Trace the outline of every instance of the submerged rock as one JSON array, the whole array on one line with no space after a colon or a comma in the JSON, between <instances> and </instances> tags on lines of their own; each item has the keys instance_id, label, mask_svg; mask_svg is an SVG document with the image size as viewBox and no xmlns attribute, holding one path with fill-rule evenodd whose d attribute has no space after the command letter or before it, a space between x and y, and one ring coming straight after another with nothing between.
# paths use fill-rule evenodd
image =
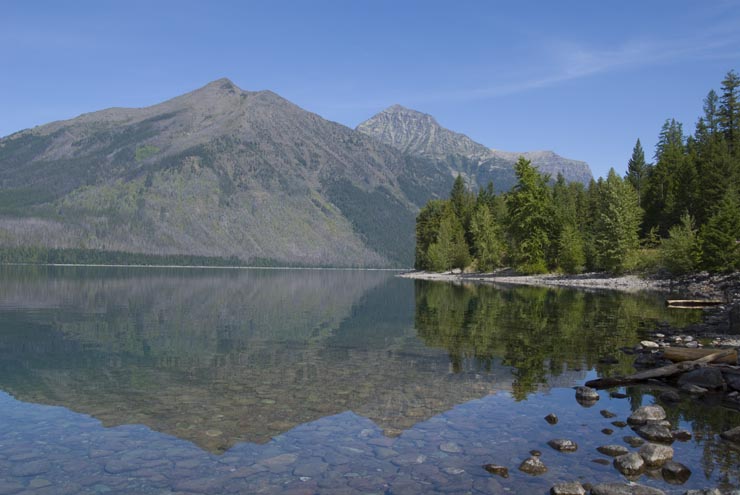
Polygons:
<instances>
[{"instance_id":1,"label":"submerged rock","mask_svg":"<svg viewBox=\"0 0 740 495\"><path fill-rule=\"evenodd\" d=\"M645 440L639 437L635 436L627 436L623 437L623 439L626 443L633 447L638 447L644 444Z\"/></svg>"},{"instance_id":2,"label":"submerged rock","mask_svg":"<svg viewBox=\"0 0 740 495\"><path fill-rule=\"evenodd\" d=\"M565 482L563 483L559 483L553 486L550 491L551 495L586 495L586 490L580 482Z\"/></svg>"},{"instance_id":3,"label":"submerged rock","mask_svg":"<svg viewBox=\"0 0 740 495\"><path fill-rule=\"evenodd\" d=\"M532 475L538 475L543 474L547 472L547 468L538 456L533 456L520 463L519 470L525 473Z\"/></svg>"},{"instance_id":4,"label":"submerged rock","mask_svg":"<svg viewBox=\"0 0 740 495\"><path fill-rule=\"evenodd\" d=\"M662 468L661 473L665 481L672 484L683 484L691 477L691 470L686 466L680 463L671 460L665 463Z\"/></svg>"},{"instance_id":5,"label":"submerged rock","mask_svg":"<svg viewBox=\"0 0 740 495\"><path fill-rule=\"evenodd\" d=\"M504 478L509 478L508 468L504 466L493 464L486 464L482 467L488 472L500 476Z\"/></svg>"},{"instance_id":6,"label":"submerged rock","mask_svg":"<svg viewBox=\"0 0 740 495\"><path fill-rule=\"evenodd\" d=\"M651 467L656 467L662 465L673 458L674 452L673 448L669 446L649 443L640 448L639 453L647 465Z\"/></svg>"},{"instance_id":7,"label":"submerged rock","mask_svg":"<svg viewBox=\"0 0 740 495\"><path fill-rule=\"evenodd\" d=\"M614 466L622 474L630 476L641 474L645 469L645 463L641 456L637 453L633 452L619 456L614 459Z\"/></svg>"},{"instance_id":8,"label":"submerged rock","mask_svg":"<svg viewBox=\"0 0 740 495\"><path fill-rule=\"evenodd\" d=\"M626 447L619 445L604 445L606 446L601 446L596 449L603 454L608 456L615 457L627 454L629 451Z\"/></svg>"},{"instance_id":9,"label":"submerged rock","mask_svg":"<svg viewBox=\"0 0 740 495\"><path fill-rule=\"evenodd\" d=\"M453 442L442 442L444 443L440 444L439 448L442 452L449 453L462 453L463 449L457 444Z\"/></svg>"},{"instance_id":10,"label":"submerged rock","mask_svg":"<svg viewBox=\"0 0 740 495\"><path fill-rule=\"evenodd\" d=\"M609 419L617 416L616 415L616 414L612 412L605 409L606 410L601 410L600 413L602 416L603 417Z\"/></svg>"},{"instance_id":11,"label":"submerged rock","mask_svg":"<svg viewBox=\"0 0 740 495\"><path fill-rule=\"evenodd\" d=\"M593 486L591 489L591 495L667 495L664 491L642 485L636 484L610 483L604 483Z\"/></svg>"},{"instance_id":12,"label":"submerged rock","mask_svg":"<svg viewBox=\"0 0 740 495\"><path fill-rule=\"evenodd\" d=\"M571 440L563 439L554 439L547 442L550 447L561 452L575 452L578 447L576 443Z\"/></svg>"},{"instance_id":13,"label":"submerged rock","mask_svg":"<svg viewBox=\"0 0 740 495\"><path fill-rule=\"evenodd\" d=\"M671 444L674 440L673 436L668 427L657 424L645 424L635 430L638 435L650 441Z\"/></svg>"},{"instance_id":14,"label":"submerged rock","mask_svg":"<svg viewBox=\"0 0 740 495\"><path fill-rule=\"evenodd\" d=\"M629 424L638 425L644 424L650 421L658 421L663 420L667 417L665 411L661 406L655 405L650 405L646 406L642 406L633 412L627 420Z\"/></svg>"},{"instance_id":15,"label":"submerged rock","mask_svg":"<svg viewBox=\"0 0 740 495\"><path fill-rule=\"evenodd\" d=\"M707 389L722 389L726 387L721 370L720 369L708 367L704 367L682 374L679 378L677 382L679 386L689 385L693 385Z\"/></svg>"}]
</instances>

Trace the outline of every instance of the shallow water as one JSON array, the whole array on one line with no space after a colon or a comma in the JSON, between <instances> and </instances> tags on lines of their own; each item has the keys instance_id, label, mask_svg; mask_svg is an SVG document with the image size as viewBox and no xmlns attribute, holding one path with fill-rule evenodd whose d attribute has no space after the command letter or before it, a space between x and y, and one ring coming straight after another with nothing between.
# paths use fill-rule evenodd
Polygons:
<instances>
[{"instance_id":1,"label":"shallow water","mask_svg":"<svg viewBox=\"0 0 740 495\"><path fill-rule=\"evenodd\" d=\"M633 345L658 323L686 324L699 318L697 312L668 312L659 297L520 287L461 286L399 279L387 272L355 271L132 269L1 267L0 272L0 476L0 493L546 493L555 481L619 481L625 479L610 465L596 464L598 446L610 443L626 445L622 438L633 433L610 422L626 418L634 407L656 401L648 388L627 389L627 399L612 399L604 391L598 404L587 409L575 402L572 387L594 376L631 372L631 359L618 348ZM740 486L740 453L716 435L740 423L740 414L688 400L668 411L673 423L694 432L692 441L674 443L675 459L692 468L692 477L680 488L646 475L639 481L678 494L689 488ZM541 450L549 472L536 478L516 470L531 449ZM546 442L553 438L569 438L580 444L577 453L554 452ZM508 466L510 478L491 475L481 467L488 462ZM556 426L542 419L551 411L561 418ZM599 364L604 356L618 357L618 365ZM618 415L605 420L602 408Z\"/></svg>"}]
</instances>

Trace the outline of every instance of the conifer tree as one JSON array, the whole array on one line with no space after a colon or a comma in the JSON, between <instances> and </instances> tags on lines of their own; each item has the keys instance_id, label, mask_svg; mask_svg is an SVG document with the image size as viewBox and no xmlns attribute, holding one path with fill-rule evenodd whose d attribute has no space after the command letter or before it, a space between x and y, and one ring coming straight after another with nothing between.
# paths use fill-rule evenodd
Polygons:
<instances>
[{"instance_id":1,"label":"conifer tree","mask_svg":"<svg viewBox=\"0 0 740 495\"><path fill-rule=\"evenodd\" d=\"M420 270L432 270L432 265L428 256L429 246L437 240L437 236L440 228L440 223L448 201L440 200L430 200L420 211L416 220L416 238L415 261L415 269Z\"/></svg>"},{"instance_id":2,"label":"conifer tree","mask_svg":"<svg viewBox=\"0 0 740 495\"><path fill-rule=\"evenodd\" d=\"M451 203L446 203L441 219L436 241L429 246L427 255L432 269L436 271L447 271L455 268L464 269L470 262L469 250L464 237L464 231L460 220L457 216Z\"/></svg>"},{"instance_id":3,"label":"conifer tree","mask_svg":"<svg viewBox=\"0 0 740 495\"><path fill-rule=\"evenodd\" d=\"M694 225L694 219L686 212L681 218L681 222L669 229L669 236L661 241L660 252L663 266L673 275L680 275L692 272L699 268L701 260L701 252L698 235Z\"/></svg>"},{"instance_id":4,"label":"conifer tree","mask_svg":"<svg viewBox=\"0 0 740 495\"><path fill-rule=\"evenodd\" d=\"M723 133L731 155L736 156L740 151L740 77L733 69L727 73L725 78L722 82L722 95L720 98L720 116L719 121L720 129Z\"/></svg>"},{"instance_id":5,"label":"conifer tree","mask_svg":"<svg viewBox=\"0 0 740 495\"><path fill-rule=\"evenodd\" d=\"M637 193L639 202L641 203L641 193L644 182L646 178L647 168L643 149L639 137L633 149L632 155L628 163L627 179Z\"/></svg>"},{"instance_id":6,"label":"conifer tree","mask_svg":"<svg viewBox=\"0 0 740 495\"><path fill-rule=\"evenodd\" d=\"M504 243L501 234L501 226L495 222L489 208L485 203L481 203L476 208L473 214L471 225L478 268L481 271L488 272L500 266L504 255Z\"/></svg>"},{"instance_id":7,"label":"conifer tree","mask_svg":"<svg viewBox=\"0 0 740 495\"><path fill-rule=\"evenodd\" d=\"M727 190L722 200L717 206L713 214L702 228L701 236L704 266L707 270L721 272L740 269L740 245L738 241L740 237L740 203L737 197L737 192L732 188Z\"/></svg>"}]
</instances>

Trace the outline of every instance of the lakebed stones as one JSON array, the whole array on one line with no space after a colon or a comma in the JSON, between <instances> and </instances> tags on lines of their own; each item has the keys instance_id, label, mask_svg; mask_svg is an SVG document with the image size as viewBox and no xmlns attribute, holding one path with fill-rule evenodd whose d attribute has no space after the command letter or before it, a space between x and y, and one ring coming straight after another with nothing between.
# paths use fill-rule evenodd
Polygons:
<instances>
[{"instance_id":1,"label":"lakebed stones","mask_svg":"<svg viewBox=\"0 0 740 495\"><path fill-rule=\"evenodd\" d=\"M673 458L674 452L673 447L657 444L649 443L642 446L639 451L639 454L649 467L657 467L662 465Z\"/></svg>"},{"instance_id":2,"label":"lakebed stones","mask_svg":"<svg viewBox=\"0 0 740 495\"><path fill-rule=\"evenodd\" d=\"M645 424L650 421L660 421L666 418L665 410L661 406L655 405L650 405L646 406L642 406L633 412L627 420L629 424L636 425L640 425Z\"/></svg>"},{"instance_id":3,"label":"lakebed stones","mask_svg":"<svg viewBox=\"0 0 740 495\"><path fill-rule=\"evenodd\" d=\"M597 448L598 451L603 454L612 457L617 457L629 453L629 451L626 447L619 445L605 445Z\"/></svg>"},{"instance_id":4,"label":"lakebed stones","mask_svg":"<svg viewBox=\"0 0 740 495\"><path fill-rule=\"evenodd\" d=\"M591 495L667 495L664 491L642 485L636 484L608 483L594 485L591 489Z\"/></svg>"},{"instance_id":5,"label":"lakebed stones","mask_svg":"<svg viewBox=\"0 0 740 495\"><path fill-rule=\"evenodd\" d=\"M661 473L665 481L671 484L683 484L691 477L691 470L683 464L671 460L666 462L661 469Z\"/></svg>"},{"instance_id":6,"label":"lakebed stones","mask_svg":"<svg viewBox=\"0 0 740 495\"><path fill-rule=\"evenodd\" d=\"M547 468L544 463L540 460L539 456L533 456L520 463L519 470L523 472L534 476L538 475L543 474L547 472Z\"/></svg>"},{"instance_id":7,"label":"lakebed stones","mask_svg":"<svg viewBox=\"0 0 740 495\"><path fill-rule=\"evenodd\" d=\"M633 452L619 456L614 459L614 467L621 473L628 476L633 476L641 474L645 469L645 463L641 456L637 453Z\"/></svg>"},{"instance_id":8,"label":"lakebed stones","mask_svg":"<svg viewBox=\"0 0 740 495\"><path fill-rule=\"evenodd\" d=\"M442 452L449 453L462 453L463 451L462 447L456 443L452 442L442 442L444 443L440 444L439 448Z\"/></svg>"},{"instance_id":9,"label":"lakebed stones","mask_svg":"<svg viewBox=\"0 0 740 495\"><path fill-rule=\"evenodd\" d=\"M577 444L571 440L565 439L553 439L547 442L550 447L561 452L575 452L578 448Z\"/></svg>"},{"instance_id":10,"label":"lakebed stones","mask_svg":"<svg viewBox=\"0 0 740 495\"><path fill-rule=\"evenodd\" d=\"M553 486L550 491L550 495L585 495L586 491L582 484L578 482L565 482L563 483L559 483Z\"/></svg>"}]
</instances>

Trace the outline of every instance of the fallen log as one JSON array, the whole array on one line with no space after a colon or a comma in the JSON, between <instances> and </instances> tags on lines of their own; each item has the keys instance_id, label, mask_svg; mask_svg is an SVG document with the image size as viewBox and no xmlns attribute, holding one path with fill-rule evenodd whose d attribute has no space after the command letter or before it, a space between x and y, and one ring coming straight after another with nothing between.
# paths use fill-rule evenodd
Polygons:
<instances>
[{"instance_id":1,"label":"fallen log","mask_svg":"<svg viewBox=\"0 0 740 495\"><path fill-rule=\"evenodd\" d=\"M666 300L666 304L669 308L680 309L692 309L705 307L714 306L725 304L725 302L721 300L688 299L678 300L679 299L674 300Z\"/></svg>"},{"instance_id":2,"label":"fallen log","mask_svg":"<svg viewBox=\"0 0 740 495\"><path fill-rule=\"evenodd\" d=\"M663 356L664 358L673 362L679 362L695 360L712 354L718 352L718 349L704 349L694 348L672 347L665 347ZM737 350L730 350L733 352L722 358L713 360L717 363L737 364L738 357Z\"/></svg>"},{"instance_id":3,"label":"fallen log","mask_svg":"<svg viewBox=\"0 0 740 495\"><path fill-rule=\"evenodd\" d=\"M601 389L631 384L656 378L662 378L671 376L698 368L725 357L736 351L734 350L725 350L716 352L692 361L685 361L658 368L643 371L632 375L621 377L606 377L588 381L585 385L592 388Z\"/></svg>"}]
</instances>

